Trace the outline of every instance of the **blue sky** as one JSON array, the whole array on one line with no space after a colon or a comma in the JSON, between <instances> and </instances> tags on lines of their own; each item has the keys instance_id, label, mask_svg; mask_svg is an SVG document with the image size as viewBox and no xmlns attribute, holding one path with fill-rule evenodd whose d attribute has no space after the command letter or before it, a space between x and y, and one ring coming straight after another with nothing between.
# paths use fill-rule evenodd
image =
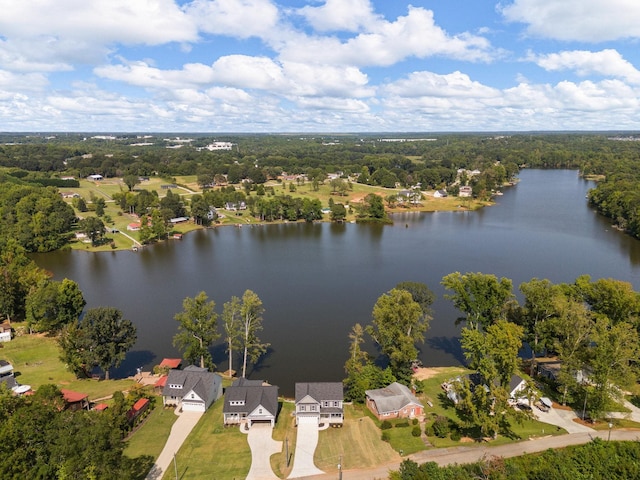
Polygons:
<instances>
[{"instance_id":1,"label":"blue sky","mask_svg":"<svg viewBox=\"0 0 640 480\"><path fill-rule=\"evenodd\" d=\"M205 132L337 132L596 130L640 130L640 2L636 0L461 0L281 0L0 0L0 131Z\"/></svg>"}]
</instances>

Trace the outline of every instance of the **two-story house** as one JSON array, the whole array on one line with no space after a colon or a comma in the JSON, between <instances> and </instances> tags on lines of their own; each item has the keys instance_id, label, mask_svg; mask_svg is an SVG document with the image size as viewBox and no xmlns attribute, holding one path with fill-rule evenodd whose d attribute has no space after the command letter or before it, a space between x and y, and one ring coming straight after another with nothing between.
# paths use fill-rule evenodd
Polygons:
<instances>
[{"instance_id":1,"label":"two-story house","mask_svg":"<svg viewBox=\"0 0 640 480\"><path fill-rule=\"evenodd\" d=\"M296 425L302 421L305 422L313 421L319 424L328 424L334 426L342 426L344 418L343 409L343 384L340 382L317 382L313 383L295 383L295 403Z\"/></svg>"},{"instance_id":2,"label":"two-story house","mask_svg":"<svg viewBox=\"0 0 640 480\"><path fill-rule=\"evenodd\" d=\"M182 370L171 369L168 374L165 385L162 391L163 401L163 405L180 407L184 411L188 411L205 412L208 407L222 395L222 378L218 374L209 372L207 369L191 365Z\"/></svg>"},{"instance_id":3,"label":"two-story house","mask_svg":"<svg viewBox=\"0 0 640 480\"><path fill-rule=\"evenodd\" d=\"M270 423L272 427L275 425L278 409L278 387L266 384L261 380L249 380L245 378L239 378L230 386L225 389L223 411L224 425L246 424L249 428L255 423Z\"/></svg>"}]
</instances>

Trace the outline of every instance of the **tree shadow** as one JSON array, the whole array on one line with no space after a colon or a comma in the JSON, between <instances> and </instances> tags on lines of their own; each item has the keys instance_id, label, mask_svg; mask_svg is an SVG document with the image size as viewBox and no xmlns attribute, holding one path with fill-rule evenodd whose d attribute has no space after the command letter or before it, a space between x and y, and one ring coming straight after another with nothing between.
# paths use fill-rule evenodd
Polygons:
<instances>
[{"instance_id":1,"label":"tree shadow","mask_svg":"<svg viewBox=\"0 0 640 480\"><path fill-rule=\"evenodd\" d=\"M426 344L431 348L443 351L448 354L453 356L460 364L464 365L467 363L461 346L459 337L450 337L440 336L438 337L433 337L426 339Z\"/></svg>"},{"instance_id":2,"label":"tree shadow","mask_svg":"<svg viewBox=\"0 0 640 480\"><path fill-rule=\"evenodd\" d=\"M157 357L151 350L135 350L127 353L125 359L120 366L110 369L110 379L120 379L135 375L137 373L137 369L144 365L152 363Z\"/></svg>"},{"instance_id":3,"label":"tree shadow","mask_svg":"<svg viewBox=\"0 0 640 480\"><path fill-rule=\"evenodd\" d=\"M248 369L251 374L255 373L259 373L270 368L271 368L268 362L269 358L275 351L270 345L266 350L264 354L258 359L256 363L252 364Z\"/></svg>"}]
</instances>

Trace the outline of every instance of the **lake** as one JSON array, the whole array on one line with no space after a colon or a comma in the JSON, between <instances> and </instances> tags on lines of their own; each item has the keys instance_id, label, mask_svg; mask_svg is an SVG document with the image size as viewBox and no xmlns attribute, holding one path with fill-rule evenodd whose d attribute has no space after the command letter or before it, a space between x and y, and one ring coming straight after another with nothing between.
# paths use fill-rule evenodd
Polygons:
<instances>
[{"instance_id":1,"label":"lake","mask_svg":"<svg viewBox=\"0 0 640 480\"><path fill-rule=\"evenodd\" d=\"M594 279L609 277L631 282L638 291L640 286L640 243L609 226L608 222L589 208L585 196L593 184L580 178L575 170L525 170L520 173L520 184L505 189L494 206L474 212L397 213L392 226L313 224L289 224L248 227L219 227L186 234L181 241L172 240L135 252L127 251L99 253L71 251L34 255L37 264L53 272L56 279L69 278L79 283L89 307L106 306L118 307L138 328L138 341L114 376L132 375L138 367L149 369L163 358L180 356L171 341L178 328L173 316L182 309L182 300L204 290L220 312L224 303L250 289L257 293L265 306L262 340L271 344L267 355L247 374L252 379L264 379L280 387L281 394L291 395L296 381L340 381L344 376L343 366L348 354L348 334L354 323L368 324L377 298L403 280L423 282L437 294L431 325L419 358L428 366L456 365L463 362L455 320L460 314L443 298L442 277L452 272L482 272L512 279L516 293L519 284L534 277L547 278L554 282L572 282L578 275L589 274ZM217 345L212 352L219 371L229 368L223 345ZM239 357L233 366L237 370L241 364Z\"/></svg>"}]
</instances>

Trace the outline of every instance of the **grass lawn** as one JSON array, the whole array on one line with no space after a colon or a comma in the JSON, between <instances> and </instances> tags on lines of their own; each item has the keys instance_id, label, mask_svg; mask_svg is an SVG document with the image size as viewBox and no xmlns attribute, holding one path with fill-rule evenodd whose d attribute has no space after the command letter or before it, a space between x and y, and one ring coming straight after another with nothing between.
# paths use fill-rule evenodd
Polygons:
<instances>
[{"instance_id":1,"label":"grass lawn","mask_svg":"<svg viewBox=\"0 0 640 480\"><path fill-rule=\"evenodd\" d=\"M222 408L224 403L222 399L215 402L203 416L176 455L179 479L183 480L211 478L229 479L236 478L245 478L250 468L251 462L251 454L246 434L241 433L238 427L223 427L223 421ZM175 478L173 467L164 474L163 479L170 480Z\"/></svg>"},{"instance_id":2,"label":"grass lawn","mask_svg":"<svg viewBox=\"0 0 640 480\"><path fill-rule=\"evenodd\" d=\"M343 428L329 428L320 432L318 446L315 453L314 460L317 467L326 472L338 472L337 464L342 460L343 469L364 469L399 460L399 455L390 444L381 440L381 431L365 411L365 407L358 405L345 405L344 411L345 415L345 422Z\"/></svg>"},{"instance_id":3,"label":"grass lawn","mask_svg":"<svg viewBox=\"0 0 640 480\"><path fill-rule=\"evenodd\" d=\"M54 338L38 334L39 335L24 335L16 337L10 342L2 344L0 351L0 358L4 358L13 365L17 381L22 384L30 385L34 390L45 384L54 384L61 388L68 389L88 394L90 400L107 396L112 394L117 390L128 390L137 385L133 380L124 379L120 380L99 381L87 379L76 379L74 375L66 369L65 365L59 360L59 348Z\"/></svg>"},{"instance_id":4,"label":"grass lawn","mask_svg":"<svg viewBox=\"0 0 640 480\"><path fill-rule=\"evenodd\" d=\"M174 414L174 409L165 409L158 397L155 403L156 406L153 411L145 420L142 426L128 439L124 454L131 458L136 458L147 454L157 460L163 448L169 435L172 426L178 417Z\"/></svg>"}]
</instances>

